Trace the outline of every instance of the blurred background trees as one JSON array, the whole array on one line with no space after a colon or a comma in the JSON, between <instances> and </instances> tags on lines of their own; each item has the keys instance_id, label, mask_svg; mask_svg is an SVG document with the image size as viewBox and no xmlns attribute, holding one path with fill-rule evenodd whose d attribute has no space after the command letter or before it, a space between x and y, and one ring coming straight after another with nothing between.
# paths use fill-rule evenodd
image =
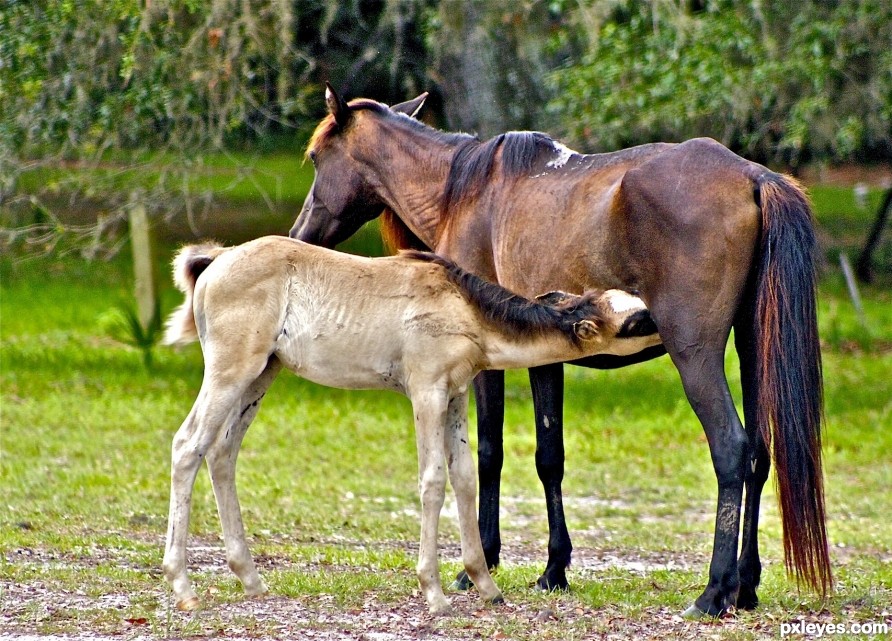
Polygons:
<instances>
[{"instance_id":1,"label":"blurred background trees","mask_svg":"<svg viewBox=\"0 0 892 641\"><path fill-rule=\"evenodd\" d=\"M3 0L0 15L0 204L6 217L24 201L27 215L16 220L53 228L54 204L74 196L100 199L107 226L136 199L154 214L191 215L212 200L214 188L195 178L222 154L243 168L238 179L259 182L238 152L286 151L298 157L311 129L323 113L322 85L327 79L349 97L367 96L391 103L431 91L427 117L437 126L489 136L508 129L542 129L585 151L602 151L649 141L711 135L749 158L794 170L807 162L872 162L892 159L892 4L885 0L807 0L795 3L739 0ZM98 236L94 225L82 229L91 238Z\"/></svg>"}]
</instances>

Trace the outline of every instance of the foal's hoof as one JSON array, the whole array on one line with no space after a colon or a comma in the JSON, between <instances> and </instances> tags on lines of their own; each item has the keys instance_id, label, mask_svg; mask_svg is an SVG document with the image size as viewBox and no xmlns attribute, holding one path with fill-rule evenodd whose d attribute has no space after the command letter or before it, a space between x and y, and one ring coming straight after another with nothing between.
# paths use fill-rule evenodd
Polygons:
<instances>
[{"instance_id":1,"label":"foal's hoof","mask_svg":"<svg viewBox=\"0 0 892 641\"><path fill-rule=\"evenodd\" d=\"M452 617L455 613L451 605L448 602L444 604L431 605L429 608L429 613L434 617Z\"/></svg>"},{"instance_id":2,"label":"foal's hoof","mask_svg":"<svg viewBox=\"0 0 892 641\"><path fill-rule=\"evenodd\" d=\"M486 599L485 602L490 605L501 605L505 604L505 600L503 595L500 593L490 599Z\"/></svg>"},{"instance_id":3,"label":"foal's hoof","mask_svg":"<svg viewBox=\"0 0 892 641\"><path fill-rule=\"evenodd\" d=\"M199 598L195 596L193 596L177 602L176 606L178 610L183 611L193 611L199 608L201 604Z\"/></svg>"}]
</instances>

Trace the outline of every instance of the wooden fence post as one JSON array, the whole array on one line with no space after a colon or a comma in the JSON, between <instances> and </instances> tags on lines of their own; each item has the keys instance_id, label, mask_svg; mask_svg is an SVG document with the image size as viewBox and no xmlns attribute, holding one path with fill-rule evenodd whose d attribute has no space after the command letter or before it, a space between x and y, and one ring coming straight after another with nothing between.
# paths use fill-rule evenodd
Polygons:
<instances>
[{"instance_id":1,"label":"wooden fence post","mask_svg":"<svg viewBox=\"0 0 892 641\"><path fill-rule=\"evenodd\" d=\"M156 302L149 222L146 209L138 195L134 194L131 198L128 212L135 281L135 293L137 308L137 317L144 330L148 330L155 314Z\"/></svg>"}]
</instances>

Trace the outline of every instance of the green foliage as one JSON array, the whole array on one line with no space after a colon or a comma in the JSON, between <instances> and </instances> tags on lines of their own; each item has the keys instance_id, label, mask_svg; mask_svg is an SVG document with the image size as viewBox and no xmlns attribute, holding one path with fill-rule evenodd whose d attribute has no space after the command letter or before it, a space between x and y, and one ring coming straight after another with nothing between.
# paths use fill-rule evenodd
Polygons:
<instances>
[{"instance_id":1,"label":"green foliage","mask_svg":"<svg viewBox=\"0 0 892 641\"><path fill-rule=\"evenodd\" d=\"M160 340L163 334L163 327L161 315L160 302L156 300L155 308L148 326L144 327L133 304L122 304L100 315L97 322L100 329L114 340L136 348L141 352L144 368L151 370L153 362L153 350Z\"/></svg>"},{"instance_id":2,"label":"green foliage","mask_svg":"<svg viewBox=\"0 0 892 641\"><path fill-rule=\"evenodd\" d=\"M698 135L709 135L756 158L796 164L814 158L841 160L890 148L892 101L892 5L878 0L847 0L837 3L807 2L792 4L713 0L702 3L631 2L585 3L576 11L578 24L590 30L580 58L573 57L551 75L555 96L549 108L560 116L571 136L589 148L610 149L653 140L680 140Z\"/></svg>"}]
</instances>

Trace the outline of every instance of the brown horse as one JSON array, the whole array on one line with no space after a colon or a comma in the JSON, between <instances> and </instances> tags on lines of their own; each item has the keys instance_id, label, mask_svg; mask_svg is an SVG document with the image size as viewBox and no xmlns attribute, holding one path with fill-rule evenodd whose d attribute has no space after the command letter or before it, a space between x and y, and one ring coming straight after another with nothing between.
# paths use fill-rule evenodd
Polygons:
<instances>
[{"instance_id":1,"label":"brown horse","mask_svg":"<svg viewBox=\"0 0 892 641\"><path fill-rule=\"evenodd\" d=\"M696 139L678 144L649 144L607 154L579 155L541 133L511 132L483 142L469 135L438 132L414 119L426 96L391 107L364 98L345 103L329 86L326 97L330 114L319 124L306 152L316 169L315 182L291 231L293 237L333 247L385 209L384 230L402 246L422 245L457 262L461 267L528 297L557 288L577 293L594 287L635 289L650 309L666 350L679 372L686 396L705 430L718 483L714 543L707 587L687 612L688 616L723 614L729 607L754 608L761 571L757 537L760 497L773 457L776 469L786 567L797 580L825 595L832 586L826 530L821 456L822 376L816 317L816 244L809 201L793 180L740 157L711 139ZM563 444L561 430L563 371L561 364L530 369L537 425L536 465L546 493L550 532L548 565L538 584L545 588L565 587L571 548L562 509ZM504 387L503 373L483 372L475 381L479 421L480 528L488 564L497 565L499 552L498 503ZM745 428L736 412L724 370L724 353L732 327L740 356ZM586 360L588 366L612 367L662 354L659 346L626 360ZM744 487L746 491L740 554L738 550Z\"/></svg>"}]
</instances>

